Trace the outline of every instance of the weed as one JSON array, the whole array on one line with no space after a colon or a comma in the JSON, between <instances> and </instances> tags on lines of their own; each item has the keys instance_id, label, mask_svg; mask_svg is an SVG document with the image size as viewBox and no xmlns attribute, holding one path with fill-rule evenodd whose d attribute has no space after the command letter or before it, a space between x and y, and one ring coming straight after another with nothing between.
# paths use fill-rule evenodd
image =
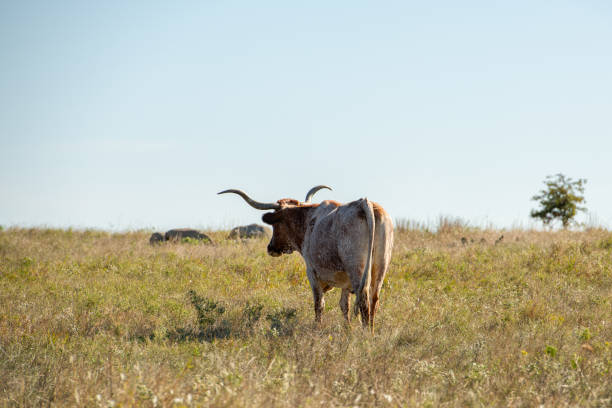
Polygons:
<instances>
[{"instance_id":1,"label":"weed","mask_svg":"<svg viewBox=\"0 0 612 408\"><path fill-rule=\"evenodd\" d=\"M545 353L551 357L556 357L558 351L556 347L548 345L545 348Z\"/></svg>"},{"instance_id":2,"label":"weed","mask_svg":"<svg viewBox=\"0 0 612 408\"><path fill-rule=\"evenodd\" d=\"M225 312L225 307L221 305L217 302L198 295L195 291L189 289L188 297L195 309L197 314L198 325L201 330L205 330L216 322L217 318Z\"/></svg>"},{"instance_id":3,"label":"weed","mask_svg":"<svg viewBox=\"0 0 612 408\"><path fill-rule=\"evenodd\" d=\"M209 240L205 239L199 239L191 237L184 237L181 239L181 243L185 244L194 245L200 245L204 243L209 243Z\"/></svg>"},{"instance_id":4,"label":"weed","mask_svg":"<svg viewBox=\"0 0 612 408\"><path fill-rule=\"evenodd\" d=\"M296 316L297 312L296 309L290 308L286 308L288 309L283 309L267 314L266 318L270 323L270 333L275 336L288 336L293 334L295 328L296 322Z\"/></svg>"},{"instance_id":5,"label":"weed","mask_svg":"<svg viewBox=\"0 0 612 408\"><path fill-rule=\"evenodd\" d=\"M247 329L252 329L254 325L258 322L262 314L263 307L260 303L250 304L247 300L247 303L243 310L243 316L245 320Z\"/></svg>"},{"instance_id":6,"label":"weed","mask_svg":"<svg viewBox=\"0 0 612 408\"><path fill-rule=\"evenodd\" d=\"M580 334L580 339L584 341L587 341L591 339L592 335L589 328L585 328Z\"/></svg>"},{"instance_id":7,"label":"weed","mask_svg":"<svg viewBox=\"0 0 612 408\"><path fill-rule=\"evenodd\" d=\"M612 249L612 236L609 236L604 239L600 240L597 244L598 247L605 250L609 250Z\"/></svg>"}]
</instances>

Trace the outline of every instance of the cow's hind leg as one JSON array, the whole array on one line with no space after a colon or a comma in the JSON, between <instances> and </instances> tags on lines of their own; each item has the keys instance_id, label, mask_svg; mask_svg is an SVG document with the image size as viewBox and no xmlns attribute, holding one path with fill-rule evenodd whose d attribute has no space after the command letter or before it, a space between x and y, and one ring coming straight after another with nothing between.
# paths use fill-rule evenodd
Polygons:
<instances>
[{"instance_id":1,"label":"cow's hind leg","mask_svg":"<svg viewBox=\"0 0 612 408\"><path fill-rule=\"evenodd\" d=\"M363 327L365 328L369 326L371 313L369 301L369 287L363 290L365 295L360 297L359 304L355 305L355 307L359 307Z\"/></svg>"},{"instance_id":2,"label":"cow's hind leg","mask_svg":"<svg viewBox=\"0 0 612 408\"><path fill-rule=\"evenodd\" d=\"M317 323L321 323L322 317L322 313L325 304L323 295L324 291L320 283L316 278L312 270L308 269L307 271L307 275L313 294L314 306L315 316L315 320Z\"/></svg>"},{"instance_id":3,"label":"cow's hind leg","mask_svg":"<svg viewBox=\"0 0 612 408\"><path fill-rule=\"evenodd\" d=\"M347 323L351 322L350 321L349 308L349 299L350 291L347 289L342 289L341 295L339 303L340 308Z\"/></svg>"},{"instance_id":4,"label":"cow's hind leg","mask_svg":"<svg viewBox=\"0 0 612 408\"><path fill-rule=\"evenodd\" d=\"M363 266L360 265L352 269L348 269L353 271L348 273L350 277L353 290L356 294L356 300L354 306L354 313L356 316L359 312L361 315L361 319L363 327L365 328L369 326L370 316L370 303L369 299L370 287L365 287L362 294L356 293L358 292L361 280L361 271L363 270Z\"/></svg>"},{"instance_id":5,"label":"cow's hind leg","mask_svg":"<svg viewBox=\"0 0 612 408\"><path fill-rule=\"evenodd\" d=\"M382 268L379 264L375 264L372 268L372 282L370 288L370 306L369 325L372 333L374 333L374 321L376 313L378 309L380 292L383 282L384 277L386 270L385 264Z\"/></svg>"},{"instance_id":6,"label":"cow's hind leg","mask_svg":"<svg viewBox=\"0 0 612 408\"><path fill-rule=\"evenodd\" d=\"M370 328L372 333L374 333L374 320L376 312L377 312L379 300L379 291L374 290L371 294L371 296L369 322Z\"/></svg>"}]
</instances>

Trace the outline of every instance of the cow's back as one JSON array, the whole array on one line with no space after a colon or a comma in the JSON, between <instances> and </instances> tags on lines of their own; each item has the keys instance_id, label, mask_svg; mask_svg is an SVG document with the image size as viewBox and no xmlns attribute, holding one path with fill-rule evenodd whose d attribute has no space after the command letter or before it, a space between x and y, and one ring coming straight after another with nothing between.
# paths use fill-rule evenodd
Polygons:
<instances>
[{"instance_id":1,"label":"cow's back","mask_svg":"<svg viewBox=\"0 0 612 408\"><path fill-rule=\"evenodd\" d=\"M342 205L334 203L323 202L307 221L307 231L304 243L303 254L307 262L315 271L320 280L327 283L331 286L348 288L352 290L350 281L356 282L360 279L367 257L369 232L363 208L359 200ZM354 276L346 276L350 273Z\"/></svg>"}]
</instances>

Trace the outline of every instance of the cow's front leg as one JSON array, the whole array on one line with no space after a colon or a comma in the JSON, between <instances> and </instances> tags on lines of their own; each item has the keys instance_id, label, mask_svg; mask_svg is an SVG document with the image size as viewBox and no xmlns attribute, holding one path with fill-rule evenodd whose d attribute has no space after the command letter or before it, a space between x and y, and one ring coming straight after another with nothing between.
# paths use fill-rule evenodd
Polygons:
<instances>
[{"instance_id":1,"label":"cow's front leg","mask_svg":"<svg viewBox=\"0 0 612 408\"><path fill-rule=\"evenodd\" d=\"M307 276L313 293L315 316L315 320L317 323L321 323L321 318L323 309L325 304L323 294L323 289L320 283L316 277L314 272L311 268L307 268Z\"/></svg>"},{"instance_id":2,"label":"cow's front leg","mask_svg":"<svg viewBox=\"0 0 612 408\"><path fill-rule=\"evenodd\" d=\"M315 285L317 286L312 286L313 296L314 301L315 319L316 323L321 323L322 318L322 314L324 307L325 303L323 295L323 291L320 285Z\"/></svg>"},{"instance_id":3,"label":"cow's front leg","mask_svg":"<svg viewBox=\"0 0 612 408\"><path fill-rule=\"evenodd\" d=\"M349 309L349 299L350 291L347 289L342 289L339 305L345 319L348 324L350 322Z\"/></svg>"}]
</instances>

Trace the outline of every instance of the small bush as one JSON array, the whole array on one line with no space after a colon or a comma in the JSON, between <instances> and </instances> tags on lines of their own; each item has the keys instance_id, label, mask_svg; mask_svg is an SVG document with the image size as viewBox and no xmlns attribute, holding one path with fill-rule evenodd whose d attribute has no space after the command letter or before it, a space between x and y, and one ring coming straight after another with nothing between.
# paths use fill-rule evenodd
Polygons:
<instances>
[{"instance_id":1,"label":"small bush","mask_svg":"<svg viewBox=\"0 0 612 408\"><path fill-rule=\"evenodd\" d=\"M600 249L608 250L612 249L612 236L611 236L607 238L599 241L597 245Z\"/></svg>"},{"instance_id":2,"label":"small bush","mask_svg":"<svg viewBox=\"0 0 612 408\"><path fill-rule=\"evenodd\" d=\"M181 243L193 245L198 245L202 243L202 240L190 237L184 237L181 239Z\"/></svg>"},{"instance_id":3,"label":"small bush","mask_svg":"<svg viewBox=\"0 0 612 408\"><path fill-rule=\"evenodd\" d=\"M296 317L297 313L296 309L290 308L286 308L267 314L266 318L270 323L271 335L289 336L293 333L296 323Z\"/></svg>"},{"instance_id":4,"label":"small bush","mask_svg":"<svg viewBox=\"0 0 612 408\"><path fill-rule=\"evenodd\" d=\"M225 307L221 305L217 302L198 295L194 290L189 290L188 296L192 304L196 310L199 328L202 329L207 329L208 327L216 322L217 318L225 312Z\"/></svg>"},{"instance_id":5,"label":"small bush","mask_svg":"<svg viewBox=\"0 0 612 408\"><path fill-rule=\"evenodd\" d=\"M585 328L580 334L580 339L584 341L587 341L591 339L592 335L589 328Z\"/></svg>"},{"instance_id":6,"label":"small bush","mask_svg":"<svg viewBox=\"0 0 612 408\"><path fill-rule=\"evenodd\" d=\"M586 184L586 179L579 179L574 181L560 173L553 176L547 176L545 183L546 188L541 190L540 193L532 197L532 200L537 201L540 205L539 209L531 211L531 217L539 219L547 226L556 220L560 221L563 227L566 228L572 223L577 211L585 211L586 207L579 207L578 205L586 202L582 195L584 192L584 184Z\"/></svg>"},{"instance_id":7,"label":"small bush","mask_svg":"<svg viewBox=\"0 0 612 408\"><path fill-rule=\"evenodd\" d=\"M252 304L248 302L243 310L243 315L247 329L251 330L256 323L261 317L263 308L263 305L258 303Z\"/></svg>"}]
</instances>

